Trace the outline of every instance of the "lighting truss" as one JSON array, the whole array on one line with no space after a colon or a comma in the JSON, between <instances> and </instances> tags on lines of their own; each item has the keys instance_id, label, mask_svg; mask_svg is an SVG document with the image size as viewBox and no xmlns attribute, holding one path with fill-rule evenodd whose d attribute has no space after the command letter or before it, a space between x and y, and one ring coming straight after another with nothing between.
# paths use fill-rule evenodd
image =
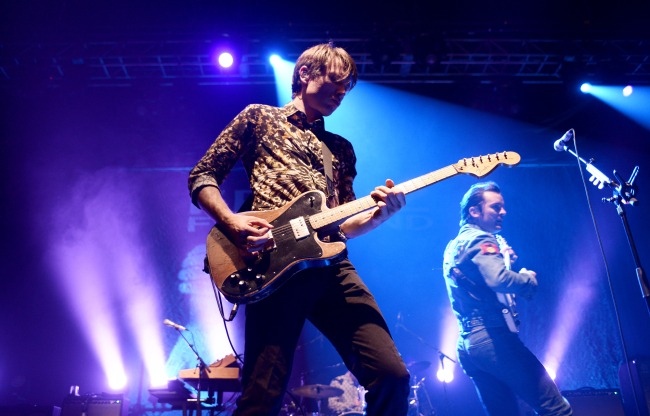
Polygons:
<instances>
[{"instance_id":1,"label":"lighting truss","mask_svg":"<svg viewBox=\"0 0 650 416\"><path fill-rule=\"evenodd\" d=\"M471 79L492 80L514 78L524 83L561 83L572 77L602 78L602 82L612 82L612 77L625 78L628 83L650 83L650 40L617 40L505 39L462 37L441 38L434 46L438 54L428 63L414 57L413 53L398 52L391 60L381 63L374 61L373 40L368 37L333 39L336 44L347 49L359 67L360 78L373 83L452 83ZM82 80L90 85L119 85L137 80L150 79L168 82L175 80L193 80L201 84L274 84L273 70L266 55L261 51L242 54L231 68L220 68L211 55L216 43L209 40L172 40L33 43L0 43L0 83L38 79L58 82L68 79ZM284 40L289 50L301 51L316 43L321 43L323 39L296 38ZM289 53L284 57L295 60L298 55ZM249 44L260 43L255 39L248 39Z\"/></svg>"}]
</instances>

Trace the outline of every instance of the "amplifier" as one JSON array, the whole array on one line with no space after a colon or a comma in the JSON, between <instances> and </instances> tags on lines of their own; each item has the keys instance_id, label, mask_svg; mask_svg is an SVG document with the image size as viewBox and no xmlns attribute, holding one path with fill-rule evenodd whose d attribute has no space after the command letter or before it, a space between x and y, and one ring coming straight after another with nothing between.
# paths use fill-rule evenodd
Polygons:
<instances>
[{"instance_id":1,"label":"amplifier","mask_svg":"<svg viewBox=\"0 0 650 416\"><path fill-rule=\"evenodd\" d=\"M87 412L87 416L127 416L130 402L129 399L125 398L121 395L108 395L104 395L91 398L88 402Z\"/></svg>"},{"instance_id":2,"label":"amplifier","mask_svg":"<svg viewBox=\"0 0 650 416\"><path fill-rule=\"evenodd\" d=\"M621 392L615 389L602 389L600 390L591 389L587 390L578 390L562 391L561 394L568 400L572 407L574 416L625 416Z\"/></svg>"},{"instance_id":3,"label":"amplifier","mask_svg":"<svg viewBox=\"0 0 650 416\"><path fill-rule=\"evenodd\" d=\"M81 416L86 411L86 407L88 399L87 396L80 396L71 394L71 395L65 397L62 404L61 411L61 416Z\"/></svg>"}]
</instances>

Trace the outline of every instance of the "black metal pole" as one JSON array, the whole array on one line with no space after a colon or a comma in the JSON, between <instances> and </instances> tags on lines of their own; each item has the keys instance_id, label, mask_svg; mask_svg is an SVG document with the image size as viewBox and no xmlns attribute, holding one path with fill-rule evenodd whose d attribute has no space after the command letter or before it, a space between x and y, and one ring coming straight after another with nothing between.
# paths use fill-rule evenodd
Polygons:
<instances>
[{"instance_id":1,"label":"black metal pole","mask_svg":"<svg viewBox=\"0 0 650 416\"><path fill-rule=\"evenodd\" d=\"M624 226L628 241L635 263L637 276L644 300L650 316L650 287L648 283L647 276L642 268L639 256L631 232L624 207L620 202L617 202L617 212L621 218Z\"/></svg>"}]
</instances>

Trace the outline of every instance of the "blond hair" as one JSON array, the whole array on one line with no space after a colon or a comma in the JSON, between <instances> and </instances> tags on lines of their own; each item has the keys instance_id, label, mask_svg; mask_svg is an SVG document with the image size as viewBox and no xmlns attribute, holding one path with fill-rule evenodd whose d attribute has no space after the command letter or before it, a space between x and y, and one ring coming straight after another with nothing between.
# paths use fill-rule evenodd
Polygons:
<instances>
[{"instance_id":1,"label":"blond hair","mask_svg":"<svg viewBox=\"0 0 650 416\"><path fill-rule=\"evenodd\" d=\"M333 41L326 44L320 44L312 47L303 52L298 59L294 68L292 83L292 99L301 91L300 70L305 65L308 69L308 74L310 78L322 75L326 70L332 59L340 59L344 68L344 74L340 80L349 79L348 91L352 89L356 83L358 78L357 68L351 56L342 48L334 46Z\"/></svg>"}]
</instances>

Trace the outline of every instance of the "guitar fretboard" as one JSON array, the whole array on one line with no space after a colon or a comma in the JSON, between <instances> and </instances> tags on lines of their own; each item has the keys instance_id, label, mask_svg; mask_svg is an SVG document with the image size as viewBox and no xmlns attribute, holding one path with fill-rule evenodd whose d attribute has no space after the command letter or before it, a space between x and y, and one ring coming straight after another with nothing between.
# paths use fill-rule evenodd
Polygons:
<instances>
[{"instance_id":1,"label":"guitar fretboard","mask_svg":"<svg viewBox=\"0 0 650 416\"><path fill-rule=\"evenodd\" d=\"M377 202L370 195L356 200L308 217L313 228L317 230L324 228L330 225L344 220L364 211L368 210L377 206ZM410 193L456 175L460 174L453 165L451 165L400 184L395 186L396 189L400 189L406 194Z\"/></svg>"}]
</instances>

